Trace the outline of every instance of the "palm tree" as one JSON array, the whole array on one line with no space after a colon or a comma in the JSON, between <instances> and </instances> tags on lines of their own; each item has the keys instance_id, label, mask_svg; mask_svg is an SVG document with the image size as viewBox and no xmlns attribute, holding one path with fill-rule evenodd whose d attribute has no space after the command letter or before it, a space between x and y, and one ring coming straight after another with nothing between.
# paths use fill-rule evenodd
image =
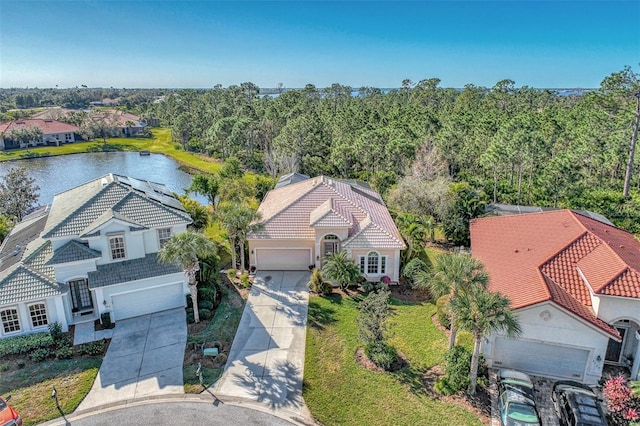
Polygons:
<instances>
[{"instance_id":1,"label":"palm tree","mask_svg":"<svg viewBox=\"0 0 640 426\"><path fill-rule=\"evenodd\" d=\"M226 231L230 243L232 259L232 266L235 270L237 264L236 259L236 244L240 247L241 270L244 271L245 267L244 245L246 240L247 235L251 232L257 232L263 225L257 222L261 219L261 215L249 206L241 204L229 203L225 203L219 207L218 214L222 228Z\"/></svg>"},{"instance_id":2,"label":"palm tree","mask_svg":"<svg viewBox=\"0 0 640 426\"><path fill-rule=\"evenodd\" d=\"M338 282L338 284L343 291L351 284L355 283L361 275L360 269L346 251L342 251L328 255L322 268L322 272L325 276Z\"/></svg>"},{"instance_id":3,"label":"palm tree","mask_svg":"<svg viewBox=\"0 0 640 426\"><path fill-rule=\"evenodd\" d=\"M175 235L170 239L158 253L158 259L164 263L174 263L179 265L187 274L190 293L192 299L194 312L194 322L199 323L197 281L196 276L200 268L198 258L204 258L217 256L217 248L216 244L201 233L191 231L187 231Z\"/></svg>"},{"instance_id":4,"label":"palm tree","mask_svg":"<svg viewBox=\"0 0 640 426\"><path fill-rule=\"evenodd\" d=\"M510 302L508 298L499 293L491 292L481 286L475 286L451 300L451 310L456 313L455 320L458 328L471 332L474 338L474 346L470 371L469 393L473 395L476 391L477 379L481 340L485 337L495 332L505 332L508 337L515 337L521 333L521 329L516 313L509 308Z\"/></svg>"},{"instance_id":5,"label":"palm tree","mask_svg":"<svg viewBox=\"0 0 640 426\"><path fill-rule=\"evenodd\" d=\"M409 261L413 256L414 250L421 249L423 248L426 235L427 235L428 229L425 225L422 217L409 213L402 213L397 216L395 220L399 230L402 236L407 243L407 250L403 253L405 261Z\"/></svg>"},{"instance_id":6,"label":"palm tree","mask_svg":"<svg viewBox=\"0 0 640 426\"><path fill-rule=\"evenodd\" d=\"M435 263L430 271L426 272L421 271L416 274L415 283L418 288L427 288L431 292L435 299L448 295L450 302L460 294L470 290L471 288L478 287L486 288L488 284L488 275L479 261L469 255L456 253L443 253L436 258ZM449 350L453 347L456 340L457 328L455 319L456 315L455 310L449 309L450 329Z\"/></svg>"}]
</instances>

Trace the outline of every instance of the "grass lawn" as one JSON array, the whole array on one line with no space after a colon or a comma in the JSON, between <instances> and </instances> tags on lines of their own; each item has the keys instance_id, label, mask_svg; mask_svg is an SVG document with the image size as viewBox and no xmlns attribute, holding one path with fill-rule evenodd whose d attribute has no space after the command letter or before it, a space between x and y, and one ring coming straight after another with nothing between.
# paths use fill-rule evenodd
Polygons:
<instances>
[{"instance_id":1,"label":"grass lawn","mask_svg":"<svg viewBox=\"0 0 640 426\"><path fill-rule=\"evenodd\" d=\"M241 318L244 306L244 300L234 291L223 285L220 290L224 293L220 304L216 309L213 317L204 329L198 332L188 334L187 342L187 359L189 356L189 349L194 347L194 344L201 344L205 342L209 342L218 341L223 343L223 352L227 354L229 350ZM196 375L197 366L197 361L193 362L184 361L183 372L184 388L186 393L201 393L203 389L200 385L199 380ZM221 376L224 369L224 364L213 367L203 366L202 370L203 376L203 382L205 386L211 385ZM197 355L200 356L199 350Z\"/></svg>"},{"instance_id":2,"label":"grass lawn","mask_svg":"<svg viewBox=\"0 0 640 426\"><path fill-rule=\"evenodd\" d=\"M447 347L447 339L444 333L435 326L429 318L435 313L435 305L428 303L403 303L392 299L392 306L395 314L391 319L393 336L390 343L405 355L409 365L402 370L392 373L379 373L367 370L355 362L354 354L360 344L357 340L357 327L356 323L358 298L334 296L329 298L311 297L309 304L309 321L306 346L303 395L314 417L324 424L373 425L481 425L480 421L473 414L458 407L433 400L422 389L421 377L426 370L443 361L442 357Z\"/></svg>"},{"instance_id":3,"label":"grass lawn","mask_svg":"<svg viewBox=\"0 0 640 426\"><path fill-rule=\"evenodd\" d=\"M0 395L12 395L11 404L18 412L22 416L25 426L34 425L59 417L60 415L51 396L53 386L56 387L61 408L65 414L73 412L91 389L101 363L101 359L89 358L83 359L49 361L27 366L21 369L9 372L0 372Z\"/></svg>"},{"instance_id":4,"label":"grass lawn","mask_svg":"<svg viewBox=\"0 0 640 426\"><path fill-rule=\"evenodd\" d=\"M213 158L194 153L186 152L178 148L176 144L171 141L171 131L167 128L152 129L153 138L113 138L107 139L107 145L103 144L102 140L97 139L93 141L68 144L57 147L50 146L31 148L28 151L24 149L0 152L0 161L41 156L50 156L99 151L136 151L145 150L156 153L160 153L170 156L187 168L210 173L217 173L223 163Z\"/></svg>"}]
</instances>

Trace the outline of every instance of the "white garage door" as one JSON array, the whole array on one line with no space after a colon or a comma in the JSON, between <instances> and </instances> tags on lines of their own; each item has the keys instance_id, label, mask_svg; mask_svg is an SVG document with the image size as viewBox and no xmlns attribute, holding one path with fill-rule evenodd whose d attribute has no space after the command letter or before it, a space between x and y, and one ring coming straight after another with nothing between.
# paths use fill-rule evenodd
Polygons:
<instances>
[{"instance_id":1,"label":"white garage door","mask_svg":"<svg viewBox=\"0 0 640 426\"><path fill-rule=\"evenodd\" d=\"M310 256L311 250L309 249L265 249L256 249L257 263L256 267L260 270L307 270L312 261Z\"/></svg>"},{"instance_id":2,"label":"white garage door","mask_svg":"<svg viewBox=\"0 0 640 426\"><path fill-rule=\"evenodd\" d=\"M494 367L499 368L506 367L524 371L536 375L577 380L582 380L590 350L567 347L551 344L521 340L508 339L501 337L497 337L494 346Z\"/></svg>"},{"instance_id":3,"label":"white garage door","mask_svg":"<svg viewBox=\"0 0 640 426\"><path fill-rule=\"evenodd\" d=\"M113 316L115 321L165 310L185 306L186 302L182 283L176 283L153 288L112 295Z\"/></svg>"}]
</instances>

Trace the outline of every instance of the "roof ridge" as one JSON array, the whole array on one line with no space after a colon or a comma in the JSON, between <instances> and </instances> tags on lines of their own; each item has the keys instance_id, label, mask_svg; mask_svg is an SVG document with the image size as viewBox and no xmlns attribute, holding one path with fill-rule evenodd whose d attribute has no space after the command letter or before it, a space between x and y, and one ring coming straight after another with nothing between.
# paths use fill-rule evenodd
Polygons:
<instances>
[{"instance_id":1,"label":"roof ridge","mask_svg":"<svg viewBox=\"0 0 640 426\"><path fill-rule=\"evenodd\" d=\"M120 184L112 179L112 182L107 183L107 185L103 186L92 196L88 199L81 205L76 208L61 221L52 228L45 233L42 237L47 238L57 230L70 221L74 217L82 210L87 206L94 201L101 195L108 190L114 186L117 186L126 189ZM87 184L96 181L98 179L85 183Z\"/></svg>"},{"instance_id":2,"label":"roof ridge","mask_svg":"<svg viewBox=\"0 0 640 426\"><path fill-rule=\"evenodd\" d=\"M150 202L154 205L168 212L187 220L188 213L172 208L166 205L159 201L153 199L145 194L142 194L134 190L132 190L110 208L115 212L125 217L128 217L122 213L118 210L126 201L130 197L136 196L145 201ZM144 226L131 219L128 219L132 222L141 226Z\"/></svg>"},{"instance_id":3,"label":"roof ridge","mask_svg":"<svg viewBox=\"0 0 640 426\"><path fill-rule=\"evenodd\" d=\"M572 246L587 235L596 236L585 229L585 231L577 237L566 244L539 265L538 264L538 269L540 270ZM601 243L603 242L599 239Z\"/></svg>"}]
</instances>

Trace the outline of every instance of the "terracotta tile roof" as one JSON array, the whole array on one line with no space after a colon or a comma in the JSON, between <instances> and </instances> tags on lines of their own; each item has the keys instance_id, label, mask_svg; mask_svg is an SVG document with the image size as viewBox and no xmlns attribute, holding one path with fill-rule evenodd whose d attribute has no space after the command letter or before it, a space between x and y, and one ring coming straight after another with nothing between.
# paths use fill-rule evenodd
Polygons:
<instances>
[{"instance_id":1,"label":"terracotta tile roof","mask_svg":"<svg viewBox=\"0 0 640 426\"><path fill-rule=\"evenodd\" d=\"M36 119L22 119L18 120L14 120L0 125L0 134L9 134L12 130L25 127L39 127L42 131L43 135L66 133L75 133L79 132L79 128L73 125L54 120Z\"/></svg>"},{"instance_id":2,"label":"terracotta tile roof","mask_svg":"<svg viewBox=\"0 0 640 426\"><path fill-rule=\"evenodd\" d=\"M640 298L640 244L633 235L617 228L568 210L560 210L520 215L485 218L472 221L471 226L472 253L485 265L491 276L490 287L508 296L516 309L549 300L553 301L586 320L613 335L618 335L615 331L596 317L591 307L590 287L595 294Z\"/></svg>"},{"instance_id":3,"label":"terracotta tile roof","mask_svg":"<svg viewBox=\"0 0 640 426\"><path fill-rule=\"evenodd\" d=\"M321 176L273 189L265 197L258 210L261 214L264 227L260 232L250 235L249 239L314 239L315 232L310 223L317 225L324 220L328 221L322 225L340 224L340 226L350 226L349 241L354 240L359 232L369 229L368 235L362 235L360 241L369 240L373 245L367 247L390 248L402 248L406 247L383 201L375 191L358 184ZM374 225L370 229L365 226L366 219Z\"/></svg>"}]
</instances>

